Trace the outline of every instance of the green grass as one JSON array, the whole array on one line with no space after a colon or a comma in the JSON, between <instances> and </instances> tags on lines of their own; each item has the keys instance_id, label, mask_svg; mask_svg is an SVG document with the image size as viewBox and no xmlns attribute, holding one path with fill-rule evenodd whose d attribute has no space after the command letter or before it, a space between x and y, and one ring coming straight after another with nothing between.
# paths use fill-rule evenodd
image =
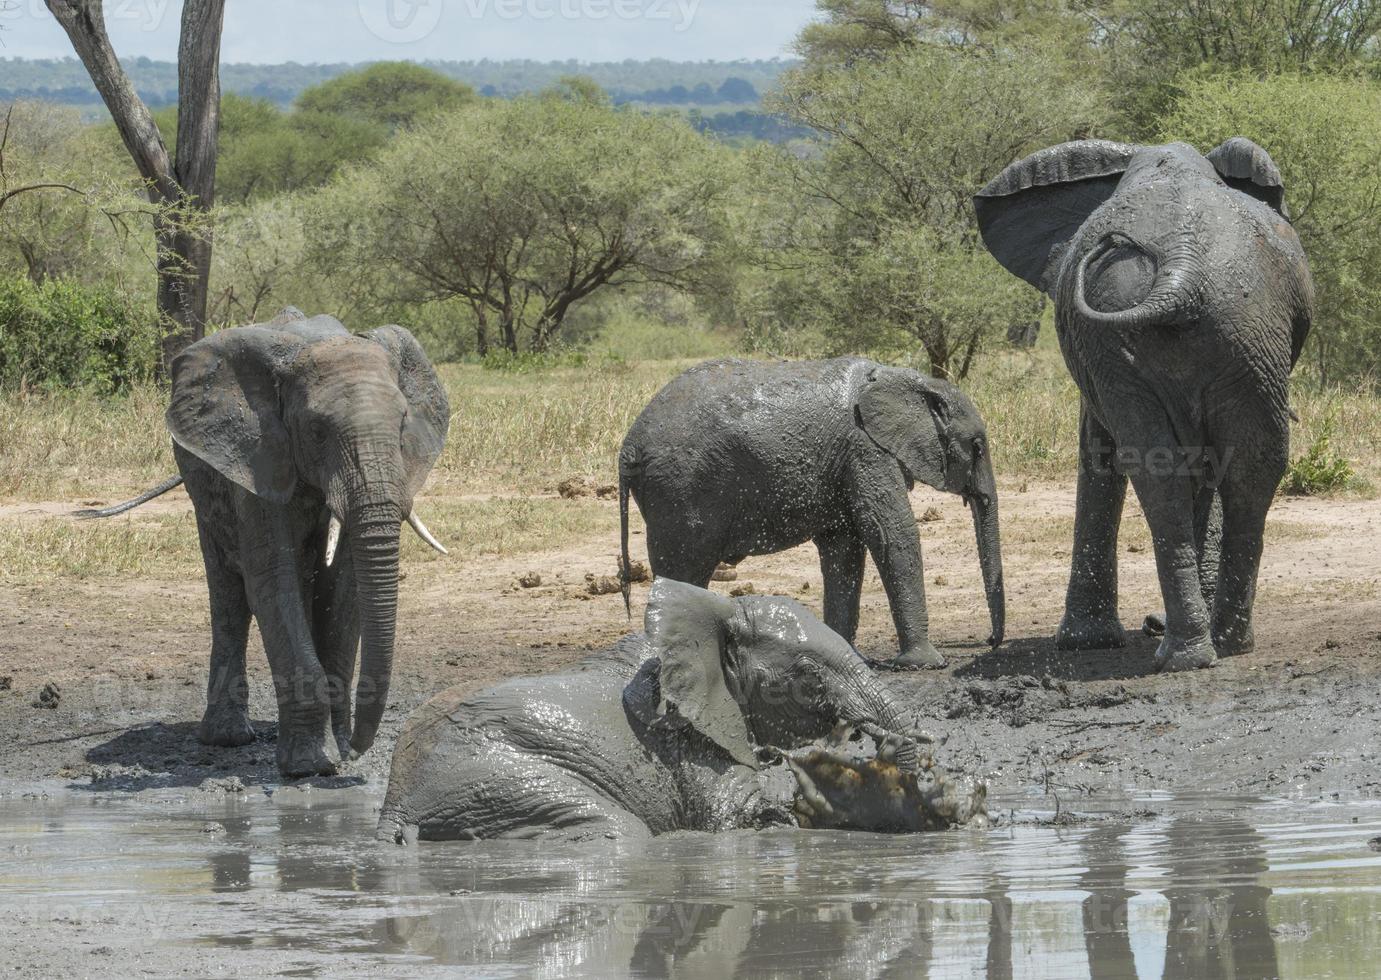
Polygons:
<instances>
[{"instance_id":1,"label":"green grass","mask_svg":"<svg viewBox=\"0 0 1381 980\"><path fill-rule=\"evenodd\" d=\"M701 357L623 361L593 349L580 361L529 362L520 370L491 370L478 365L442 365L454 415L447 445L425 492L422 513L430 526L460 558L539 551L606 530L612 510L593 501L562 501L553 496L556 484L574 476L614 483L618 446L635 417L661 386ZM145 386L125 396L102 398L73 392L0 396L0 502L119 500L175 472L163 416L165 394ZM1032 352L1007 351L989 357L964 384L986 417L1000 484L1009 489L1029 479L1073 482L1077 464L1078 394L1056 351L1046 345ZM0 576L12 582L75 575L195 574L201 563L191 517L143 515L104 522L80 523L63 518L18 517L0 520ZM1293 427L1294 459L1285 488L1315 493L1370 494L1381 479L1381 399L1367 389L1322 391L1300 384L1291 397L1301 422ZM705 356L729 353L712 334L694 331L695 339L677 338L681 354L710 338ZM408 535L403 550L408 561L430 561L432 554ZM650 350L657 332L643 329L641 343Z\"/></svg>"}]
</instances>

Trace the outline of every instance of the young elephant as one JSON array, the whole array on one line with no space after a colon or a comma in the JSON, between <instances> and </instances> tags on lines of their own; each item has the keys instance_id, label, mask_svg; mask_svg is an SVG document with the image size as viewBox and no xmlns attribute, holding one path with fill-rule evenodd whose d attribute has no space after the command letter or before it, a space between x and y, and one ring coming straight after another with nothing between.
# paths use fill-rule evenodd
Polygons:
<instances>
[{"instance_id":1,"label":"young elephant","mask_svg":"<svg viewBox=\"0 0 1381 980\"><path fill-rule=\"evenodd\" d=\"M1054 297L1059 345L1083 397L1081 446L1071 578L1058 641L1062 648L1112 648L1125 642L1117 607L1117 535L1129 477L1152 532L1166 619L1156 664L1164 671L1200 667L1253 648L1252 612L1266 517L1289 458L1289 375L1311 328L1313 291L1307 260L1286 213L1280 172L1264 149L1238 136L1204 155L1184 143L1144 146L1089 140L1054 146L1010 165L975 197L978 221L986 246L1006 268Z\"/></svg>"},{"instance_id":2,"label":"young elephant","mask_svg":"<svg viewBox=\"0 0 1381 980\"><path fill-rule=\"evenodd\" d=\"M635 635L560 675L513 679L469 697L445 692L415 712L398 740L379 824L379 838L396 841L510 838L589 839L607 836L644 836L678 830L712 831L792 822L790 786L785 793L770 791L755 747L794 748L830 734L843 723L861 729L915 770L921 755L913 720L851 647L793 600L769 597L732 598L661 578L653 583L643 635ZM978 805L959 811L968 816L982 809Z\"/></svg>"},{"instance_id":3,"label":"young elephant","mask_svg":"<svg viewBox=\"0 0 1381 980\"><path fill-rule=\"evenodd\" d=\"M996 486L983 422L970 400L950 383L857 358L777 363L724 360L698 365L671 382L644 409L625 439L620 457L624 577L628 578L628 498L631 493L646 522L648 552L654 574L705 586L719 563L780 551L812 540L818 548L824 580L826 624L852 643L856 633L866 551L876 564L890 604L901 647L896 666L939 667L945 662L930 640L920 541L907 493L916 482L961 495L972 510L995 647L1003 639L1005 611Z\"/></svg>"},{"instance_id":4,"label":"young elephant","mask_svg":"<svg viewBox=\"0 0 1381 980\"><path fill-rule=\"evenodd\" d=\"M408 331L392 325L355 337L331 317L306 318L290 309L268 324L224 330L188 347L174 362L172 399L167 417L179 469L194 505L210 594L212 645L207 705L198 736L208 745L240 745L254 740L247 711L246 646L251 613L258 622L275 682L279 711L277 762L282 774L293 777L334 772L325 742L328 723L341 758L351 758L371 747L386 703L393 657L399 571L399 530L404 519L439 550L411 507L441 450L450 420L447 397L425 355ZM174 479L136 501L86 516L112 516L178 484ZM351 720L350 685L363 635L354 725Z\"/></svg>"}]
</instances>

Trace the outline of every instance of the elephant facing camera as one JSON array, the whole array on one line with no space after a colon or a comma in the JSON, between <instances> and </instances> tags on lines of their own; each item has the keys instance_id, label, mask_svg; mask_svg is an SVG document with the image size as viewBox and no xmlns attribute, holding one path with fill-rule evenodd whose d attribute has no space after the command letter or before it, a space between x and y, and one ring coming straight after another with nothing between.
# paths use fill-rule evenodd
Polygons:
<instances>
[{"instance_id":1,"label":"elephant facing camera","mask_svg":"<svg viewBox=\"0 0 1381 980\"><path fill-rule=\"evenodd\" d=\"M417 341L403 327L387 326L356 336L331 316L308 317L290 307L269 323L223 330L189 346L172 364L172 400L166 416L180 475L130 502L81 516L106 518L126 511L184 482L194 507L209 591L212 634L207 706L197 735L205 745L245 745L256 737L249 718L246 649L251 618L257 622L270 665L278 706L277 766L288 778L328 774L371 748L387 702L397 622L400 527L406 523L434 548L442 549L412 507L443 447L451 415L445 391Z\"/></svg>"}]
</instances>

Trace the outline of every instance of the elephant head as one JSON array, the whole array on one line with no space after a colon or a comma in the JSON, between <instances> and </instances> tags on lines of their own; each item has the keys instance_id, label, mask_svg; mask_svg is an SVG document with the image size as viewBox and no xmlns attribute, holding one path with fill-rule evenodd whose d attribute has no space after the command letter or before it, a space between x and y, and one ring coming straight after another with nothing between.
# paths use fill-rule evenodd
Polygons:
<instances>
[{"instance_id":1,"label":"elephant head","mask_svg":"<svg viewBox=\"0 0 1381 980\"><path fill-rule=\"evenodd\" d=\"M916 731L914 717L897 702L851 645L827 627L802 605L788 598L751 596L735 599L661 577L653 583L644 625L651 655L660 659L660 698L648 723L691 726L742 765L758 766L754 746L796 747L833 732L840 724L858 725L880 738L898 734L912 746L927 737Z\"/></svg>"},{"instance_id":2,"label":"elephant head","mask_svg":"<svg viewBox=\"0 0 1381 980\"><path fill-rule=\"evenodd\" d=\"M870 370L857 393L854 407L855 421L871 441L896 459L909 483L920 482L942 491L961 494L972 514L992 628L991 645L1001 644L1005 627L1005 594L1000 541L997 491L984 422L970 399L952 384L905 369L877 367Z\"/></svg>"},{"instance_id":3,"label":"elephant head","mask_svg":"<svg viewBox=\"0 0 1381 980\"><path fill-rule=\"evenodd\" d=\"M299 313L264 325L224 330L191 346L173 362L173 395L166 420L176 443L249 492L277 505L302 492L318 498L330 515L321 528L321 561L330 566L342 535L353 561L361 621L362 649L351 750L361 754L371 746L387 699L393 656L399 570L399 530L404 519L438 548L412 510L413 502L441 451L450 419L446 393L416 340L403 328L390 325L356 337L329 316L302 320Z\"/></svg>"},{"instance_id":4,"label":"elephant head","mask_svg":"<svg viewBox=\"0 0 1381 980\"><path fill-rule=\"evenodd\" d=\"M1198 187L1252 198L1277 212L1279 228L1289 227L1280 171L1265 150L1248 139L1236 136L1205 155L1183 143L1143 146L1099 140L1075 141L1042 150L1010 165L974 198L980 231L987 249L1011 272L1057 299L1065 296L1087 323L1111 327L1134 327L1172 321L1199 301L1209 266L1205 245L1212 216L1190 189ZM1113 300L1118 293L1140 297L1130 308L1119 308ZM1090 291L1089 269L1095 266L1102 296ZM1078 256L1077 265L1064 272L1066 255Z\"/></svg>"}]
</instances>

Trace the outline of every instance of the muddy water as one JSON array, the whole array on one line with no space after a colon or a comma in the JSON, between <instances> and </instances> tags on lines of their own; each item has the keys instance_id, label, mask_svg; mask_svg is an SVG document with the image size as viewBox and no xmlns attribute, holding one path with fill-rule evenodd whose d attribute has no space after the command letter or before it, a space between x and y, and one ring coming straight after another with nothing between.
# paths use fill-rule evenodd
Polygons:
<instances>
[{"instance_id":1,"label":"muddy water","mask_svg":"<svg viewBox=\"0 0 1381 980\"><path fill-rule=\"evenodd\" d=\"M0 921L11 944L0 949L3 973L89 970L160 973L231 971L299 975L453 975L479 977L703 977L842 976L1146 977L1371 976L1381 969L1381 857L1367 842L1381 835L1381 804L1309 805L1245 801L1123 800L1123 807L1155 809L1160 815L1059 827L1014 824L985 831L907 837L788 832L669 836L648 843L575 846L460 844L401 849L371 842L378 797L367 788L254 789L239 793L170 792L110 797L77 790L0 794Z\"/></svg>"}]
</instances>

